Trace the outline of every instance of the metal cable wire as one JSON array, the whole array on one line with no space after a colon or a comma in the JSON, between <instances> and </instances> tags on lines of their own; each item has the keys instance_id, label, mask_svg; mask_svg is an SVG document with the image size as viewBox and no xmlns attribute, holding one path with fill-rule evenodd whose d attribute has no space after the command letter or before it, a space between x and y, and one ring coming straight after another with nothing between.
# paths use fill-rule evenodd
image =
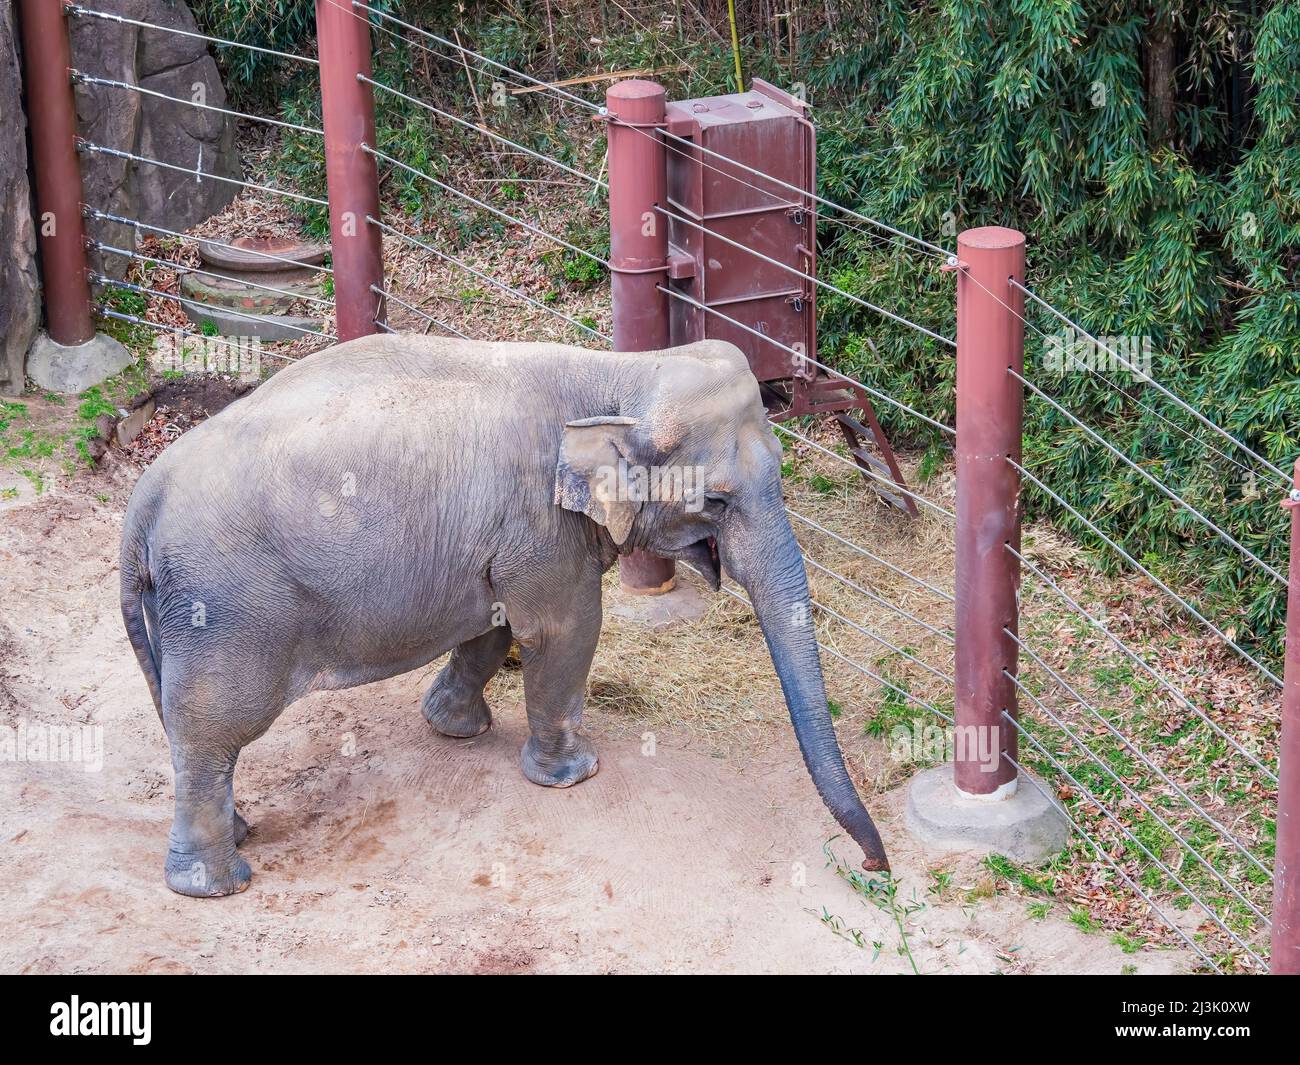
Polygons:
<instances>
[{"instance_id":1,"label":"metal cable wire","mask_svg":"<svg viewBox=\"0 0 1300 1065\"><path fill-rule=\"evenodd\" d=\"M1019 472L1119 554L1125 561L1144 575L1242 657L1278 686L1282 687L1282 680L1235 642L1223 631L1137 560L1128 552L1030 471L1008 456L1007 461Z\"/></svg>"},{"instance_id":2,"label":"metal cable wire","mask_svg":"<svg viewBox=\"0 0 1300 1065\"><path fill-rule=\"evenodd\" d=\"M536 151L487 129L483 126L471 122L433 106L424 101L414 97L362 75L358 75L359 80L398 96L410 103L473 130L481 133L537 159L551 164L602 189L608 189L607 183L586 173ZM874 236L862 227L832 218L826 220L850 229L866 236L874 242L890 244L906 247L906 241L917 242L919 239L895 230L881 223L871 220L875 225L900 234L896 237L884 237ZM783 200L775 194L741 178L734 174L730 174L700 159L700 165L769 197L776 200ZM812 198L856 218L868 219L847 208L832 203L814 195ZM690 158L690 154L672 145L664 145L667 149L682 157ZM441 58L451 58L443 54L414 42L410 42ZM376 28L400 40L406 39L376 24ZM649 136L645 132L635 127L630 127L643 136ZM946 252L936 246L931 246L939 253L947 256ZM535 83L546 88L551 89L548 83ZM477 68L483 73L482 67ZM598 110L605 111L604 107Z\"/></svg>"},{"instance_id":3,"label":"metal cable wire","mask_svg":"<svg viewBox=\"0 0 1300 1065\"><path fill-rule=\"evenodd\" d=\"M541 80L484 56L468 48L369 6L359 0L351 0L352 7L394 24L502 71L550 94L580 105L600 115L606 115L607 109L550 83ZM952 253L920 238L824 198L809 190L801 189L731 158L665 132L664 136L674 139L703 154L709 155L773 183L783 186L818 203L914 244L935 255L950 259ZM448 58L434 50L425 48L433 54ZM335 6L341 6L333 0L327 0ZM641 135L648 136L644 131L636 129Z\"/></svg>"},{"instance_id":4,"label":"metal cable wire","mask_svg":"<svg viewBox=\"0 0 1300 1065\"><path fill-rule=\"evenodd\" d=\"M207 179L252 189L328 208L328 201L303 194L246 181L200 171L199 169L185 167L138 155L128 152L99 145L79 138L77 148L88 152L107 155L139 163L155 166L193 176L199 181Z\"/></svg>"},{"instance_id":5,"label":"metal cable wire","mask_svg":"<svg viewBox=\"0 0 1300 1065\"><path fill-rule=\"evenodd\" d=\"M924 250L929 254L948 261L954 258L953 253L939 246L823 197L810 190L799 187L724 154L708 148L689 139L670 132L664 127L657 131L665 141L674 141L684 146L685 150L673 148L670 144L664 146L687 157L696 152L717 159L731 167L751 174L765 181L881 230L897 239L909 242ZM744 184L750 184L719 168L709 167L717 172ZM653 135L637 127L627 127L650 139ZM775 198L775 193L750 185L755 189ZM607 110L600 107L602 114ZM617 120L610 116L611 121Z\"/></svg>"},{"instance_id":6,"label":"metal cable wire","mask_svg":"<svg viewBox=\"0 0 1300 1065\"><path fill-rule=\"evenodd\" d=\"M1249 862L1264 874L1271 878L1273 874L1229 829L1212 816L1159 766L1150 759L1138 746L1119 729L1094 705L1085 698L1031 647L1015 633L1005 626L1002 631L1072 698L1087 711L1128 750L1150 770L1203 820L1209 824Z\"/></svg>"},{"instance_id":7,"label":"metal cable wire","mask_svg":"<svg viewBox=\"0 0 1300 1065\"><path fill-rule=\"evenodd\" d=\"M495 60L490 59L474 51L400 19L386 12L373 8L359 0L351 0L351 8L362 10L383 20L394 24L496 68L524 81L543 88L549 93L562 97L598 113L603 109L574 94L517 70ZM341 7L335 0L327 0L332 6Z\"/></svg>"},{"instance_id":8,"label":"metal cable wire","mask_svg":"<svg viewBox=\"0 0 1300 1065\"><path fill-rule=\"evenodd\" d=\"M115 310L102 305L93 305L93 311L100 316L134 325L142 326L181 336L192 337L209 344L246 350L241 346L223 338L211 337L171 324L158 322ZM300 356L290 356L259 348L259 354L265 354L289 363L299 361Z\"/></svg>"},{"instance_id":9,"label":"metal cable wire","mask_svg":"<svg viewBox=\"0 0 1300 1065\"><path fill-rule=\"evenodd\" d=\"M601 257L566 240L491 205L482 200L452 186L375 148L363 143L360 147L362 151L425 180L436 186L496 215L512 224L520 226L571 251L586 257L608 269L610 264Z\"/></svg>"},{"instance_id":10,"label":"metal cable wire","mask_svg":"<svg viewBox=\"0 0 1300 1065\"><path fill-rule=\"evenodd\" d=\"M906 700L916 704L948 722L952 723L952 717L927 702L895 684L819 640L816 640L817 646ZM747 596L737 592L724 583L719 590L753 609L753 604ZM691 564L683 562L680 564L703 579L703 574Z\"/></svg>"},{"instance_id":11,"label":"metal cable wire","mask_svg":"<svg viewBox=\"0 0 1300 1065\"><path fill-rule=\"evenodd\" d=\"M366 221L411 246L417 247L472 274L489 284L546 312L567 322L573 326L612 344L612 338L588 325L574 319L530 296L515 289L480 271L458 259L396 229L368 215Z\"/></svg>"},{"instance_id":12,"label":"metal cable wire","mask_svg":"<svg viewBox=\"0 0 1300 1065\"><path fill-rule=\"evenodd\" d=\"M763 253L656 203L653 210L698 230L705 235L721 241L767 263L847 299L877 314L908 327L950 347L957 347L954 341L923 326L846 291L830 283Z\"/></svg>"},{"instance_id":13,"label":"metal cable wire","mask_svg":"<svg viewBox=\"0 0 1300 1065\"><path fill-rule=\"evenodd\" d=\"M878 222L873 224L900 235L894 236L870 232L865 226L817 212L816 207L808 208L817 218L861 235L869 241L872 247L895 246L907 251L916 251L914 246L919 239ZM765 196L774 201L773 206L802 206L791 202L790 198L781 196L710 163L703 158L695 159L690 151L664 141L664 148L680 158L689 160L708 170ZM824 203L855 218L867 218L848 208L832 204L818 196L804 192L801 198L810 198L816 203ZM950 262L953 256L931 244L925 253L941 255ZM629 127L648 139L653 135L637 127ZM752 170L768 180L784 184L771 176L756 170ZM674 135L673 139L682 140L697 148L694 142ZM704 154L721 155L706 149L701 149ZM786 185L789 190L796 190L794 185ZM740 166L737 161L728 159L734 164Z\"/></svg>"},{"instance_id":14,"label":"metal cable wire","mask_svg":"<svg viewBox=\"0 0 1300 1065\"><path fill-rule=\"evenodd\" d=\"M837 370L714 308L670 287L659 285L657 290L715 316L771 344L775 347L797 357L801 362L820 368L832 377L845 382L892 406L905 412L950 435L955 436L955 429L924 414L884 393L848 376Z\"/></svg>"},{"instance_id":15,"label":"metal cable wire","mask_svg":"<svg viewBox=\"0 0 1300 1065\"><path fill-rule=\"evenodd\" d=\"M251 255L302 269L307 269L332 275L334 270L324 264L310 265L294 259L259 250L238 246L213 239L168 229L96 209L83 204L83 214L89 217L131 227L136 230L147 230L154 233L200 244Z\"/></svg>"},{"instance_id":16,"label":"metal cable wire","mask_svg":"<svg viewBox=\"0 0 1300 1065\"><path fill-rule=\"evenodd\" d=\"M195 267L118 248L95 241L89 241L88 246L94 250L129 259L145 262L181 273L191 273L237 283L243 286L297 300L301 300L332 309L334 302L327 299L281 289ZM190 301L202 305L202 300L194 299Z\"/></svg>"},{"instance_id":17,"label":"metal cable wire","mask_svg":"<svg viewBox=\"0 0 1300 1065\"><path fill-rule=\"evenodd\" d=\"M953 635L938 628L906 610L853 581L849 578L818 562L809 555L804 549L804 560L819 571L824 573L874 602L901 616L950 643L954 643L955 639Z\"/></svg>"},{"instance_id":18,"label":"metal cable wire","mask_svg":"<svg viewBox=\"0 0 1300 1065\"><path fill-rule=\"evenodd\" d=\"M1286 579L1276 570L1264 562L1157 479L1152 476L1064 407L1030 382L1012 367L1008 366L1007 372L1013 376L1094 440L1108 450L1173 501L1180 505L1237 550L1280 583L1287 584ZM1018 311L992 292L967 270L964 275L1028 327L1044 335ZM1015 278L1007 278L1010 283Z\"/></svg>"},{"instance_id":19,"label":"metal cable wire","mask_svg":"<svg viewBox=\"0 0 1300 1065\"><path fill-rule=\"evenodd\" d=\"M1173 392L1148 375L1139 371L1129 362L1107 347L1076 323L1014 278L1009 278L1010 284L1021 291L1024 295L1052 314L1069 327L1086 337L1095 345L1115 359L1128 370L1138 373L1148 383L1159 392L1212 431L1281 478L1289 489L1292 483L1292 476L1288 474L1209 419Z\"/></svg>"},{"instance_id":20,"label":"metal cable wire","mask_svg":"<svg viewBox=\"0 0 1300 1065\"><path fill-rule=\"evenodd\" d=\"M1200 447L1204 448L1253 477L1256 472L1245 465L1214 446L1198 439L1185 429L1163 415L1153 407L1149 406L1136 397L1130 395L1111 379L1085 363L1071 356L1071 360L1080 365L1090 373L1132 402L1141 409L1151 414L1163 423L1167 425L1193 443ZM973 275L967 272L966 276L990 297L1021 321L1023 325L1037 333L1045 342L1049 342L1053 339L1046 334L1021 313L993 292ZM1158 382L1141 371L1133 370L1146 382L1159 387ZM1032 296L1014 277L1008 277L1008 283ZM1110 351L1084 331L1078 330L1106 351ZM1040 298L1032 297L1039 303L1047 306ZM1059 313L1049 306L1048 308L1060 317ZM1285 482L1289 485L1290 481L1288 477ZM1076 328L1073 323L1069 323L1072 328ZM1116 359L1120 357L1111 352ZM1131 368L1131 364L1124 362ZM1061 412L1066 413L1068 418L1068 412ZM1211 426L1217 429L1217 426Z\"/></svg>"},{"instance_id":21,"label":"metal cable wire","mask_svg":"<svg viewBox=\"0 0 1300 1065\"><path fill-rule=\"evenodd\" d=\"M94 76L72 69L70 72L74 82L110 87L134 92L154 98L221 114L232 117L321 136L324 137L324 130L280 120L227 109L185 98L173 96L135 84Z\"/></svg>"},{"instance_id":22,"label":"metal cable wire","mask_svg":"<svg viewBox=\"0 0 1300 1065\"><path fill-rule=\"evenodd\" d=\"M934 667L830 607L825 605L810 595L810 604L863 635L885 647L928 672L940 680L950 685L954 683L953 677ZM805 561L811 561L804 555Z\"/></svg>"},{"instance_id":23,"label":"metal cable wire","mask_svg":"<svg viewBox=\"0 0 1300 1065\"><path fill-rule=\"evenodd\" d=\"M1111 378L1070 353L1071 364L1076 364L1144 411L1148 413L1196 445L1206 449L1241 470L1253 476L1255 471L1212 445L1200 440L1184 428L1163 415L1157 410L1125 390ZM1018 318L1027 327L1039 335L1045 343L1051 343L1054 338L1045 333L1026 317L991 291L971 274L967 277L993 299ZM1154 383L1153 379L1141 371L1135 371L1140 378L1149 383ZM1009 281L1015 287L1024 289L1012 276Z\"/></svg>"},{"instance_id":24,"label":"metal cable wire","mask_svg":"<svg viewBox=\"0 0 1300 1065\"><path fill-rule=\"evenodd\" d=\"M1125 401L1130 402L1197 446L1205 449L1252 477L1257 473L1254 469L1239 461L1213 445L1198 438L1186 429L1127 391L1110 377L1071 354L1069 356L1071 364L1077 365L1121 395ZM1032 327L1048 343L1053 339L1036 327ZM1143 378L1150 383L1151 378Z\"/></svg>"},{"instance_id":25,"label":"metal cable wire","mask_svg":"<svg viewBox=\"0 0 1300 1065\"><path fill-rule=\"evenodd\" d=\"M372 284L369 289L377 295L400 306L433 324L463 339L470 340L471 338L458 329L444 322L386 290ZM394 329L389 332L396 332Z\"/></svg>"},{"instance_id":26,"label":"metal cable wire","mask_svg":"<svg viewBox=\"0 0 1300 1065\"><path fill-rule=\"evenodd\" d=\"M93 284L106 285L146 295L169 300L185 305L191 305L200 308L204 306L201 301L124 281L117 280L98 273L90 272L88 277ZM304 335L312 335L334 342L338 339L335 335L303 327L286 324L282 327ZM221 307L221 313L243 320L260 321L260 317Z\"/></svg>"},{"instance_id":27,"label":"metal cable wire","mask_svg":"<svg viewBox=\"0 0 1300 1065\"><path fill-rule=\"evenodd\" d=\"M541 152L536 151L478 124L442 110L424 101L358 73L358 80L398 97L403 100L471 130L518 150L534 158L552 165L572 175L580 178L600 188L608 189L607 183Z\"/></svg>"},{"instance_id":28,"label":"metal cable wire","mask_svg":"<svg viewBox=\"0 0 1300 1065\"><path fill-rule=\"evenodd\" d=\"M316 58L293 54L255 45L147 22L115 14L88 9L74 4L66 4L65 9L68 15L95 18L200 40L223 47L234 47L312 65L320 65Z\"/></svg>"},{"instance_id":29,"label":"metal cable wire","mask_svg":"<svg viewBox=\"0 0 1300 1065\"><path fill-rule=\"evenodd\" d=\"M1218 927L1263 968L1267 970L1267 965L1260 956L1223 922L1209 905L1202 900L1159 858L1148 849L1098 797L1082 784L1027 730L1004 710L1002 716L1045 757L1050 761L1057 771L1067 778L1089 802L1097 807L1135 845L1190 898L1198 904Z\"/></svg>"},{"instance_id":30,"label":"metal cable wire","mask_svg":"<svg viewBox=\"0 0 1300 1065\"><path fill-rule=\"evenodd\" d=\"M956 515L942 506L869 470L864 470L855 462L840 455L785 424L771 421L771 426L775 431L784 433L800 441L857 472L870 477L884 485L888 486L890 491L899 491L937 513L955 521Z\"/></svg>"},{"instance_id":31,"label":"metal cable wire","mask_svg":"<svg viewBox=\"0 0 1300 1065\"><path fill-rule=\"evenodd\" d=\"M1187 511L1224 541L1274 579L1284 585L1288 583L1286 577L1256 555L1171 489L1145 470L1063 406L1011 367L1006 371L1055 409L1094 440L1136 472L1168 498Z\"/></svg>"},{"instance_id":32,"label":"metal cable wire","mask_svg":"<svg viewBox=\"0 0 1300 1065\"><path fill-rule=\"evenodd\" d=\"M805 516L786 506L786 513L821 533L848 547L897 574L932 592L949 603L954 603L955 599L952 595L888 561Z\"/></svg>"},{"instance_id":33,"label":"metal cable wire","mask_svg":"<svg viewBox=\"0 0 1300 1065\"><path fill-rule=\"evenodd\" d=\"M1234 895L1258 918L1266 925L1271 925L1269 918L1252 903L1250 899L1208 862L1199 851L1154 809L1102 758L1074 733L1066 723L1054 713L1014 675L1003 669L1005 676L1065 733L1067 737L1122 788L1126 794L1157 821L1173 837L1225 888Z\"/></svg>"},{"instance_id":34,"label":"metal cable wire","mask_svg":"<svg viewBox=\"0 0 1300 1065\"><path fill-rule=\"evenodd\" d=\"M1169 928L1173 931L1208 965L1218 974L1222 974L1222 968L1172 920L1163 911L1064 807L1035 777L1025 771L1016 759L1002 751L1002 756L1042 794L1066 819L1076 832L1086 840L1098 856L1102 858Z\"/></svg>"},{"instance_id":35,"label":"metal cable wire","mask_svg":"<svg viewBox=\"0 0 1300 1065\"><path fill-rule=\"evenodd\" d=\"M1278 777L1211 719L1182 692L1170 683L1141 657L1084 608L1038 567L1007 542L1003 547L1008 551L1050 588L1077 613L1100 632L1132 661L1138 665L1164 689L1211 728L1215 733L1252 764L1274 784L1278 784Z\"/></svg>"},{"instance_id":36,"label":"metal cable wire","mask_svg":"<svg viewBox=\"0 0 1300 1065\"><path fill-rule=\"evenodd\" d=\"M521 74L517 77L495 71L480 63L471 63L467 51L461 46L449 43L450 48L459 50L459 54L450 54L432 47L417 39L412 39L378 21L368 20L370 27L396 43L391 47L412 46L429 55L456 65L465 72L469 82L471 70L502 85L509 85L513 90L543 91L547 94L554 94L558 102L567 103L557 87L553 90L549 82L531 86L524 79L526 75ZM353 18L362 19L361 15L351 12ZM327 0L332 6L339 7L333 0ZM475 92L472 81L470 85L471 93Z\"/></svg>"}]
</instances>

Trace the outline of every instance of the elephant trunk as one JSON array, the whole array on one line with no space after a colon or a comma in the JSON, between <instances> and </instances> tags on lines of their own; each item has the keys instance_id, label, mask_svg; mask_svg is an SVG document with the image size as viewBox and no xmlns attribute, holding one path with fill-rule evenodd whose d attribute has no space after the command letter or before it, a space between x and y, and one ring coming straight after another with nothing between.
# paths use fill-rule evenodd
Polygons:
<instances>
[{"instance_id":1,"label":"elephant trunk","mask_svg":"<svg viewBox=\"0 0 1300 1065\"><path fill-rule=\"evenodd\" d=\"M765 522L760 535L722 536L719 545L727 571L748 591L777 673L804 761L820 796L841 827L857 842L864 854L863 869L888 872L889 865L879 833L858 796L844 764L829 711L812 620L810 598L801 552L782 509L778 509L779 519ZM752 552L761 550L761 562Z\"/></svg>"}]
</instances>

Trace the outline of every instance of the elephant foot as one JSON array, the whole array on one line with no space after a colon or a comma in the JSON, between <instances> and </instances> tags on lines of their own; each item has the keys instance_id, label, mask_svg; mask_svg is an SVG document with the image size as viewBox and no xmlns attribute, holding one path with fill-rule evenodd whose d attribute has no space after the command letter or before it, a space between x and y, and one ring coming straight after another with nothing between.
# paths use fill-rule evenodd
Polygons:
<instances>
[{"instance_id":1,"label":"elephant foot","mask_svg":"<svg viewBox=\"0 0 1300 1065\"><path fill-rule=\"evenodd\" d=\"M435 683L426 694L422 703L422 713L433 729L443 735L454 738L470 738L480 735L488 730L491 724L491 711L481 691L477 689L467 696L458 693L450 686L445 687Z\"/></svg>"},{"instance_id":2,"label":"elephant foot","mask_svg":"<svg viewBox=\"0 0 1300 1065\"><path fill-rule=\"evenodd\" d=\"M234 816L234 841L237 846L241 844L248 836L250 829L248 822L240 815L236 812Z\"/></svg>"},{"instance_id":3,"label":"elephant foot","mask_svg":"<svg viewBox=\"0 0 1300 1065\"><path fill-rule=\"evenodd\" d=\"M165 867L165 877L168 887L179 894L201 898L226 896L244 891L250 885L252 874L250 866L234 850L232 845L205 852L181 851L173 848L168 851Z\"/></svg>"},{"instance_id":4,"label":"elephant foot","mask_svg":"<svg viewBox=\"0 0 1300 1065\"><path fill-rule=\"evenodd\" d=\"M569 787L595 775L598 769L598 759L593 743L585 737L574 735L563 746L543 748L534 737L530 737L523 747L521 758L521 767L526 778L538 785L561 788Z\"/></svg>"}]
</instances>

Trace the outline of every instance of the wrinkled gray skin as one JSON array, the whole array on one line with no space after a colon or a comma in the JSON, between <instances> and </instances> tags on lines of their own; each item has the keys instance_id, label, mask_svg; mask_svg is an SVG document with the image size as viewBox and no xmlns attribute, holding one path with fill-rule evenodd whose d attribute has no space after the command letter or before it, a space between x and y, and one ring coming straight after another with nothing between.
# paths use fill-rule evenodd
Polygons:
<instances>
[{"instance_id":1,"label":"wrinkled gray skin","mask_svg":"<svg viewBox=\"0 0 1300 1065\"><path fill-rule=\"evenodd\" d=\"M450 651L451 657L423 699L423 714L435 730L455 738L479 735L491 725L483 688L501 666L514 638L521 647L530 737L521 751L522 772L539 786L570 787L597 772L597 752L580 730L585 685L601 627L601 574L623 553L637 547L690 562L719 587L711 537L725 571L751 594L808 768L828 808L866 853L866 868L888 868L880 839L846 772L828 714L801 558L782 505L779 450L745 359L731 344L708 342L656 353L614 354L548 344L493 344L388 334L345 343L308 357L173 444L139 480L126 515L121 557L121 604L126 626L169 738L175 772L176 808L165 869L167 884L184 895L219 896L244 890L252 873L236 848L248 831L233 798L233 773L240 750L265 732L285 706L313 691L348 688L411 671ZM622 458L632 465L702 467L706 497L638 502L602 494L605 475Z\"/></svg>"}]
</instances>

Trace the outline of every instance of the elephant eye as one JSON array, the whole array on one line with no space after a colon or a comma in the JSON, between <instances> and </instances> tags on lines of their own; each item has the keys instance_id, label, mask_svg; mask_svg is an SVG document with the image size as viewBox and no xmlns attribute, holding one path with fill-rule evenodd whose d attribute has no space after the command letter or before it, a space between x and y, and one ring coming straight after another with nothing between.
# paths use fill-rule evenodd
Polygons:
<instances>
[{"instance_id":1,"label":"elephant eye","mask_svg":"<svg viewBox=\"0 0 1300 1065\"><path fill-rule=\"evenodd\" d=\"M713 491L706 491L704 495L706 506L715 511L721 511L730 503L730 496L727 492Z\"/></svg>"}]
</instances>

